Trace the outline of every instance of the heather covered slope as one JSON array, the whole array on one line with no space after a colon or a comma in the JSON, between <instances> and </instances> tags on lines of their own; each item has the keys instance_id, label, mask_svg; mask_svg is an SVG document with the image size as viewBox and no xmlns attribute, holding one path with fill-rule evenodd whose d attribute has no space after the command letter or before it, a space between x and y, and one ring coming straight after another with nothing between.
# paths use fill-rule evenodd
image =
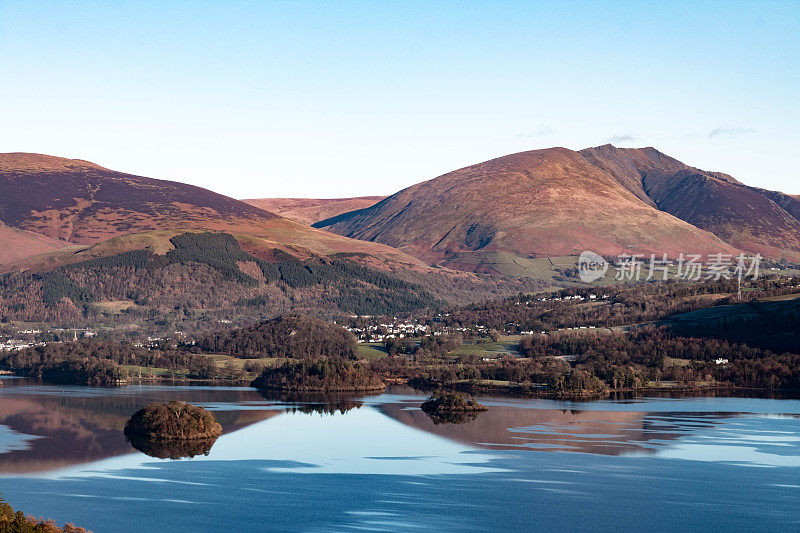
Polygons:
<instances>
[{"instance_id":1,"label":"heather covered slope","mask_svg":"<svg viewBox=\"0 0 800 533\"><path fill-rule=\"evenodd\" d=\"M17 228L0 228L0 262L7 270L12 263L25 259L21 267L34 267L39 255L73 244L92 245L118 237L162 230L212 230L251 236L261 242L299 257L345 253L363 254L376 264L392 265L397 262L401 268L428 268L418 260L384 245L349 239L290 220L248 204L195 186L116 172L82 160L60 158L37 154L12 153L0 155L0 221Z\"/></svg>"},{"instance_id":2,"label":"heather covered slope","mask_svg":"<svg viewBox=\"0 0 800 533\"><path fill-rule=\"evenodd\" d=\"M728 243L740 249L760 253L770 258L800 260L800 201L789 195L748 186L723 173L704 171L684 164L652 148L622 149L605 145L586 149L580 152L588 161L610 173L617 181L640 197L644 196L660 209L703 229L710 231Z\"/></svg>"},{"instance_id":3,"label":"heather covered slope","mask_svg":"<svg viewBox=\"0 0 800 533\"><path fill-rule=\"evenodd\" d=\"M253 228L277 216L240 201L191 185L143 177L112 171L86 161L23 153L0 154L0 220L9 225L43 234L52 238L79 244L91 244L119 235L159 229L187 227L203 227L209 229Z\"/></svg>"},{"instance_id":4,"label":"heather covered slope","mask_svg":"<svg viewBox=\"0 0 800 533\"><path fill-rule=\"evenodd\" d=\"M284 198L248 199L244 201L251 205L280 215L305 224L311 224L347 212L365 208L370 206L385 198L385 196L365 196L361 197L328 199L302 198Z\"/></svg>"},{"instance_id":5,"label":"heather covered slope","mask_svg":"<svg viewBox=\"0 0 800 533\"><path fill-rule=\"evenodd\" d=\"M608 172L592 164L578 153L564 148L555 148L513 154L461 169L405 189L368 208L334 217L314 225L349 237L385 243L433 263L458 266L466 253L510 252L522 256L566 256L589 250L608 255L615 255L625 252L677 254L681 252L706 253L737 251L712 235L655 208L629 188L622 185Z\"/></svg>"}]
</instances>

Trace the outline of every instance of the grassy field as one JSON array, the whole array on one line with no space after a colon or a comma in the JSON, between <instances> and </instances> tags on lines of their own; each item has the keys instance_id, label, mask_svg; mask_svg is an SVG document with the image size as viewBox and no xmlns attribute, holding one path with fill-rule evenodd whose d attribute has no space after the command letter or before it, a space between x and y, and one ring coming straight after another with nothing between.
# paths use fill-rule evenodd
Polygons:
<instances>
[{"instance_id":1,"label":"grassy field","mask_svg":"<svg viewBox=\"0 0 800 533\"><path fill-rule=\"evenodd\" d=\"M114 301L105 301L97 302L91 305L108 314L118 314L125 310L138 307L133 301L127 300L118 300Z\"/></svg>"},{"instance_id":2,"label":"grassy field","mask_svg":"<svg viewBox=\"0 0 800 533\"><path fill-rule=\"evenodd\" d=\"M779 313L796 313L800 304L800 294L790 294L762 299L752 302L719 306L675 315L666 319L675 322L698 323L737 317L754 316L764 312Z\"/></svg>"},{"instance_id":3,"label":"grassy field","mask_svg":"<svg viewBox=\"0 0 800 533\"><path fill-rule=\"evenodd\" d=\"M388 356L381 343L366 343L357 345L357 355L359 359L366 359L370 360L383 358Z\"/></svg>"},{"instance_id":4,"label":"grassy field","mask_svg":"<svg viewBox=\"0 0 800 533\"><path fill-rule=\"evenodd\" d=\"M268 366L273 366L282 362L285 359L271 357L246 359L234 357L229 355L221 354L199 354L211 359L219 368L233 367L241 370L247 362L258 363Z\"/></svg>"},{"instance_id":5,"label":"grassy field","mask_svg":"<svg viewBox=\"0 0 800 533\"><path fill-rule=\"evenodd\" d=\"M503 355L508 355L519 356L518 345L522 337L521 335L512 335L508 336L501 336L497 342L487 339L483 339L484 342L479 342L472 344L465 344L455 350L448 353L451 356L458 356L475 355L483 357L495 357Z\"/></svg>"}]
</instances>

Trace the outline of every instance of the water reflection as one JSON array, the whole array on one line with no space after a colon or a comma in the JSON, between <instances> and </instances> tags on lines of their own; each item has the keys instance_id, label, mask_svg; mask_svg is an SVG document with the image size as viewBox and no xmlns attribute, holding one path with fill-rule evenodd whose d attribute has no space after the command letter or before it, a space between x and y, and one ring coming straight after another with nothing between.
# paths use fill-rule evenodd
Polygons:
<instances>
[{"instance_id":1,"label":"water reflection","mask_svg":"<svg viewBox=\"0 0 800 533\"><path fill-rule=\"evenodd\" d=\"M288 449L272 452L281 460L298 460L296 451L303 448L304 438L332 438L327 432L338 433L353 423L337 445L364 451L360 461L350 456L350 465L383 459L374 458L428 456L424 453L378 453L356 441L356 434L396 433L397 440L417 441L426 433L452 442L458 450L521 450L586 453L604 455L653 455L672 458L713 457L722 445L741 462L741 448L751 449L751 454L778 454L780 446L800 446L800 439L781 442L779 436L759 433L757 427L747 441L732 438L729 428L751 422L752 416L743 421L740 411L726 411L720 406L771 408L778 405L800 409L800 401L721 398L671 399L631 399L591 403L489 398L480 400L492 408L486 413L469 412L430 416L418 408L425 398L411 389L396 387L381 395L355 396L346 394L310 395L261 393L248 387L189 387L135 386L116 389L100 389L84 387L51 387L14 381L0 391L0 474L48 472L128 454L135 449L153 458L215 458L270 459L263 451L273 442L288 443L296 433L298 441ZM129 415L148 403L173 399L188 401L213 411L229 437L220 441L179 443L129 442L121 432ZM324 458L324 448L299 461L308 464L309 471L321 471L316 459ZM257 424L260 437L241 447L251 433L243 430ZM327 419L318 427L302 415L314 415ZM793 413L767 413L758 416L793 417ZM417 432L403 433L399 428L410 428ZM764 455L752 461L765 463ZM370 470L363 464L352 468ZM354 416L364 410L366 416ZM321 433L313 437L314 428Z\"/></svg>"},{"instance_id":2,"label":"water reflection","mask_svg":"<svg viewBox=\"0 0 800 533\"><path fill-rule=\"evenodd\" d=\"M57 387L27 384L20 379L5 383L0 396L0 452L0 474L46 472L72 465L130 453L133 449L122 431L130 415L149 403L174 399L203 403L202 400L227 404L259 404L259 410L247 409L222 411L215 415L227 433L277 415L281 412L272 410L254 390L247 388L209 388L202 390L179 387L174 388L151 386L105 389L82 387Z\"/></svg>"},{"instance_id":3,"label":"water reflection","mask_svg":"<svg viewBox=\"0 0 800 533\"><path fill-rule=\"evenodd\" d=\"M619 530L622 523L634 529L679 530L799 530L797 473L800 461L800 402L735 398L653 399L589 402L479 398L491 411L458 424L437 424L418 408L426 397L409 389L394 388L379 396L265 397L248 388L130 386L119 390L7 385L0 389L0 453L0 491L14 506L64 522L71 519L96 531L156 531L171 523L186 531L254 530L260 529L320 531L369 530L505 531L556 530ZM209 449L148 449L135 443L142 453L125 441L121 431L128 416L149 402L182 399L212 410L226 431ZM180 456L194 456L184 461L161 460Z\"/></svg>"},{"instance_id":4,"label":"water reflection","mask_svg":"<svg viewBox=\"0 0 800 533\"><path fill-rule=\"evenodd\" d=\"M361 399L353 398L351 394L341 393L292 393L262 390L259 393L266 399L281 404L286 404L286 412L298 412L310 414L314 413L323 415L344 414L353 409L357 409L365 405Z\"/></svg>"},{"instance_id":5,"label":"water reflection","mask_svg":"<svg viewBox=\"0 0 800 533\"><path fill-rule=\"evenodd\" d=\"M201 455L208 456L217 438L184 440L174 440L152 439L136 435L131 435L127 437L131 445L139 451L151 457L166 459L176 460L184 458L191 458Z\"/></svg>"},{"instance_id":6,"label":"water reflection","mask_svg":"<svg viewBox=\"0 0 800 533\"><path fill-rule=\"evenodd\" d=\"M429 412L423 411L435 425L446 424L461 424L473 421L484 411L468 411L446 412Z\"/></svg>"},{"instance_id":7,"label":"water reflection","mask_svg":"<svg viewBox=\"0 0 800 533\"><path fill-rule=\"evenodd\" d=\"M479 417L464 417L459 424L445 424L416 408L413 403L386 403L378 408L387 415L415 428L436 434L449 439L491 449L504 450L534 449L541 451L568 451L614 455L635 452L652 451L666 442L673 441L690 431L713 425L713 420L698 418L691 423L666 417L652 417L646 412L621 412L587 411L568 409L527 409L492 405L491 410Z\"/></svg>"}]
</instances>

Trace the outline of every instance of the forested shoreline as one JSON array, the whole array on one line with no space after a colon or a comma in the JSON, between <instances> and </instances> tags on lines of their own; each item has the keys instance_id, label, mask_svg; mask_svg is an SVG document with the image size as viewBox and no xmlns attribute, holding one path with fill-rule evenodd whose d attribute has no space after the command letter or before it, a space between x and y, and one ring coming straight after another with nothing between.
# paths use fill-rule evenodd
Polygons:
<instances>
[{"instance_id":1,"label":"forested shoreline","mask_svg":"<svg viewBox=\"0 0 800 533\"><path fill-rule=\"evenodd\" d=\"M161 379L199 379L237 381L278 390L353 390L377 388L373 374L386 382L404 381L423 388L510 392L534 396L597 396L620 390L696 390L724 389L800 390L800 347L796 331L800 330L800 300L779 298L796 294L798 279L761 280L739 298L728 281L687 284L669 283L609 288L566 289L546 296L525 295L416 317L426 332L418 336L388 335L379 348L360 349L353 334L342 326L298 313L283 315L247 326L210 332L191 342L168 339L144 347L128 341L86 339L75 342L56 342L16 351L0 352L0 368L49 382L91 385L114 385L137 379L142 369L157 369ZM481 345L518 333L499 356L483 357ZM724 304L734 310L729 314L715 312L690 319L672 320L677 312L723 309ZM739 301L747 313L730 306ZM626 327L609 326L623 321Z\"/></svg>"}]
</instances>

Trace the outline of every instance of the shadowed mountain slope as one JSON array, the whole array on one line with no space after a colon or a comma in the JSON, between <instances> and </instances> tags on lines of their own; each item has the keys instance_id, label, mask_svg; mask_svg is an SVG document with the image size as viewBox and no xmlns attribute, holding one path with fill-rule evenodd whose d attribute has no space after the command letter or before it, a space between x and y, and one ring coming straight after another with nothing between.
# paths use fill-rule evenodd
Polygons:
<instances>
[{"instance_id":1,"label":"shadowed mountain slope","mask_svg":"<svg viewBox=\"0 0 800 533\"><path fill-rule=\"evenodd\" d=\"M252 199L242 200L251 205L266 210L305 224L311 224L347 212L365 208L370 206L385 198L385 196L365 196L361 197L329 199L299 198L284 198Z\"/></svg>"},{"instance_id":2,"label":"shadowed mountain slope","mask_svg":"<svg viewBox=\"0 0 800 533\"><path fill-rule=\"evenodd\" d=\"M607 171L621 184L639 197L665 211L700 228L710 231L730 244L740 249L760 253L768 257L800 260L800 202L797 198L778 192L748 186L723 173L704 171L684 164L652 148L626 149L605 145L586 149L580 152L589 162Z\"/></svg>"},{"instance_id":3,"label":"shadowed mountain slope","mask_svg":"<svg viewBox=\"0 0 800 533\"><path fill-rule=\"evenodd\" d=\"M8 225L36 232L56 239L81 244L89 244L119 235L159 229L182 227L204 227L210 229L223 229L252 227L273 219L275 215L234 199L191 185L143 177L112 171L86 161L33 154L12 153L0 155L0 219Z\"/></svg>"},{"instance_id":4,"label":"shadowed mountain slope","mask_svg":"<svg viewBox=\"0 0 800 533\"><path fill-rule=\"evenodd\" d=\"M368 208L340 215L316 224L341 235L388 244L430 262L456 267L466 251L483 253L503 251L525 256L560 256L576 254L588 249L608 256L626 252L677 254L681 252L706 253L737 251L712 235L655 208L636 191L632 182L625 186L609 172L592 164L579 153L562 147L514 154L467 167L405 189Z\"/></svg>"}]
</instances>

